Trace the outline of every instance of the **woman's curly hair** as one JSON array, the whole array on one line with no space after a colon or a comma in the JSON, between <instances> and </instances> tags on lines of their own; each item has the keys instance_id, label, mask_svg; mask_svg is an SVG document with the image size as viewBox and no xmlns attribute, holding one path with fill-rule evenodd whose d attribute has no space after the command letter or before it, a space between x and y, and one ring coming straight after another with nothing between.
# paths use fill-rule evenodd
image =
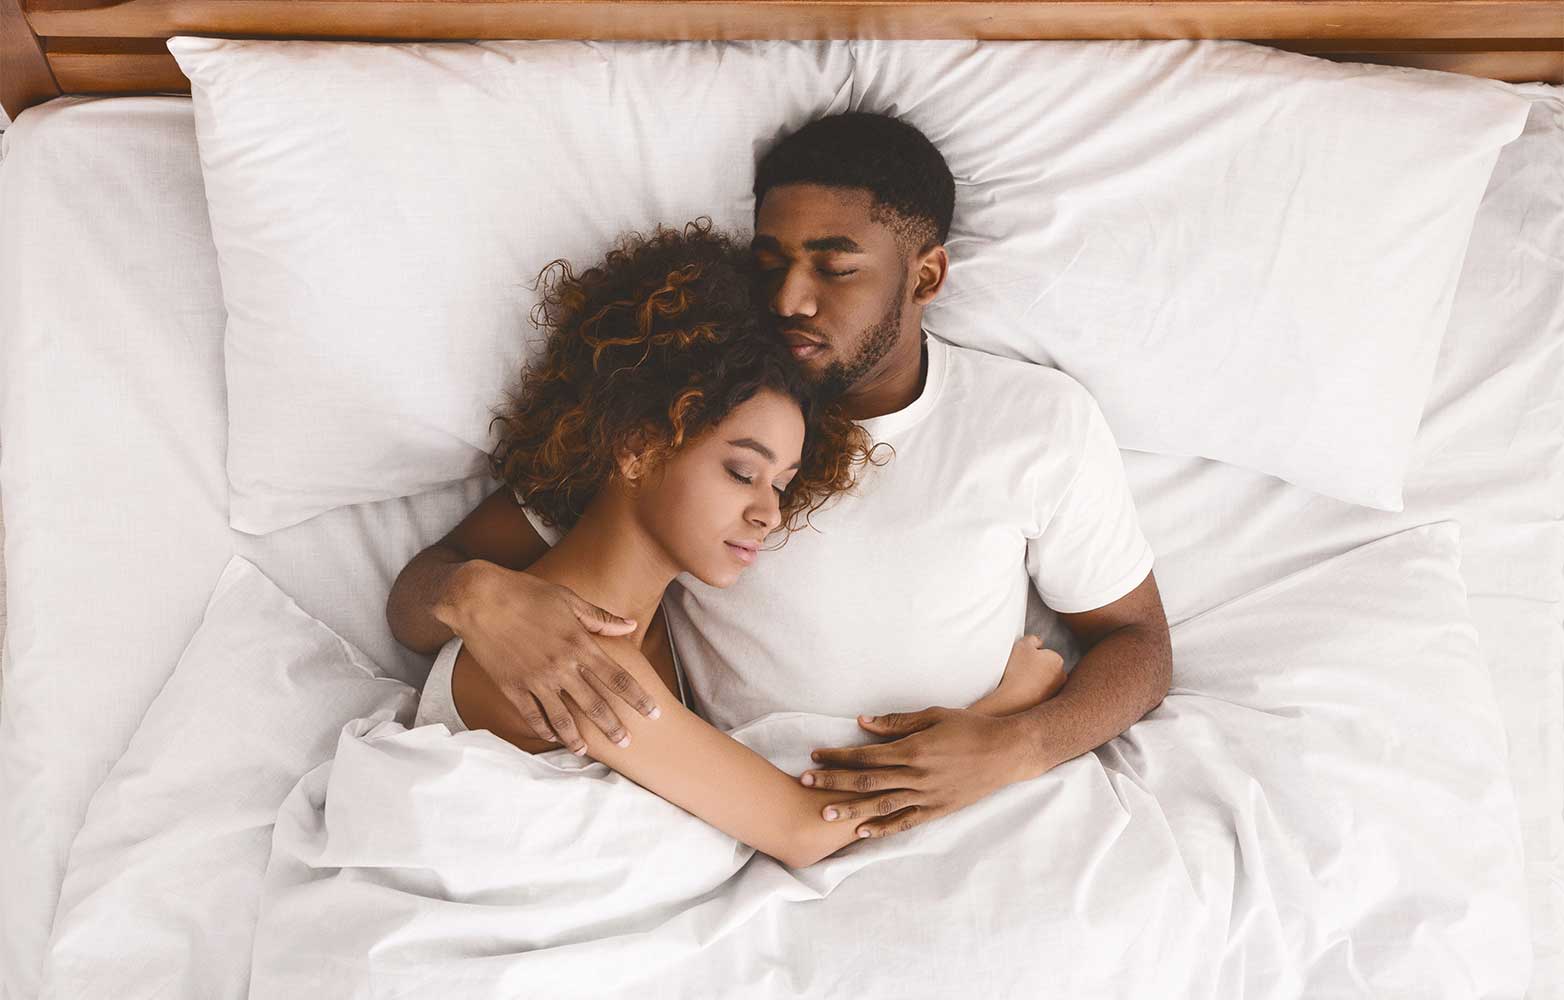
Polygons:
<instances>
[{"instance_id":1,"label":"woman's curly hair","mask_svg":"<svg viewBox=\"0 0 1564 1000\"><path fill-rule=\"evenodd\" d=\"M503 430L488 457L491 474L508 484L547 524L569 529L616 470L618 454L638 449L653 469L688 441L696 439L764 387L797 400L806 424L801 466L780 501L783 529L793 531L832 496L853 487L855 466L870 459L869 437L834 403L820 398L798 369L783 342L766 328L752 301L748 254L728 235L712 229L710 218L702 217L679 231L659 226L651 236L627 233L600 263L577 275L563 259L547 264L534 287L542 292L531 319L547 336L540 355L494 413Z\"/></svg>"}]
</instances>

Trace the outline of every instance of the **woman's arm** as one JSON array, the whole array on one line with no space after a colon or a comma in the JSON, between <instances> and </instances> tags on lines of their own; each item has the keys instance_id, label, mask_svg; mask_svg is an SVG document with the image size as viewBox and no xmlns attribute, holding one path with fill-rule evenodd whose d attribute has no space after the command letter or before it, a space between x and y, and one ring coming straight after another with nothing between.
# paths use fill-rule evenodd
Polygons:
<instances>
[{"instance_id":1,"label":"woman's arm","mask_svg":"<svg viewBox=\"0 0 1564 1000\"><path fill-rule=\"evenodd\" d=\"M621 717L631 741L624 749L608 741L597 727L586 725L578 706L568 703L592 757L731 836L793 868L810 865L856 840L855 825L825 821L820 814L826 805L852 800L859 794L807 788L765 758L692 713L667 688L649 662L626 641L603 643L664 710L656 722L631 711ZM534 754L560 747L538 739L498 693L484 690L485 675L463 646L453 666L452 696L458 712L469 729L485 729ZM1062 667L1055 683L1051 671L1058 654L1032 646L1027 637L1017 643L999 687L970 707L992 714L1009 714L1033 706L1064 683Z\"/></svg>"}]
</instances>

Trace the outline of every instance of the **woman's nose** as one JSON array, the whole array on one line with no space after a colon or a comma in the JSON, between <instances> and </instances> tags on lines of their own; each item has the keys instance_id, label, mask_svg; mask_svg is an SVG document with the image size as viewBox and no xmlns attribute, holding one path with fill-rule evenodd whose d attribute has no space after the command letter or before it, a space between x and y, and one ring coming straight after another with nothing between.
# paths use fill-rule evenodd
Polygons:
<instances>
[{"instance_id":1,"label":"woman's nose","mask_svg":"<svg viewBox=\"0 0 1564 1000\"><path fill-rule=\"evenodd\" d=\"M750 520L758 526L765 528L768 532L775 529L781 523L779 498L773 488L767 487L767 497L752 506L750 512Z\"/></svg>"}]
</instances>

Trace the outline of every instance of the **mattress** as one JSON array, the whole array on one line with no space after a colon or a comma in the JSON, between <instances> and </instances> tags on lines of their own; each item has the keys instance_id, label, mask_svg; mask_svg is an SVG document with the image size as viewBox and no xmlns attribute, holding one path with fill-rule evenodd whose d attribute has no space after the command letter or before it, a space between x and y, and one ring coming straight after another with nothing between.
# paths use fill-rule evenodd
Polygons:
<instances>
[{"instance_id":1,"label":"mattress","mask_svg":"<svg viewBox=\"0 0 1564 1000\"><path fill-rule=\"evenodd\" d=\"M174 97L63 98L26 111L0 142L0 484L8 581L0 726L0 996L34 997L69 848L90 799L175 665L231 555L245 555L310 613L359 646L391 674L419 684L431 660L397 646L383 623L384 599L399 568L469 511L495 485L483 476L426 494L340 509L259 539L227 528L221 295L187 99ZM1509 737L1510 772L1522 815L1536 958L1532 996L1564 996L1564 175L1564 90L1539 86L1517 88L1536 100L1527 132L1503 152L1478 218L1399 514L1354 507L1221 462L1124 452L1170 623L1182 621L1281 577L1403 528L1449 518L1461 522L1462 571ZM1066 646L1060 625L1034 600L1032 624Z\"/></svg>"}]
</instances>

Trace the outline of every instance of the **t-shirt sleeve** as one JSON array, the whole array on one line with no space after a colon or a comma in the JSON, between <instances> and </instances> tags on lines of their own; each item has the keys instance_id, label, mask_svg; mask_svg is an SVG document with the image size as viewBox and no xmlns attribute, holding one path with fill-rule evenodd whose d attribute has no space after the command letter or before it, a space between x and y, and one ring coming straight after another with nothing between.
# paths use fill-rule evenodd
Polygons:
<instances>
[{"instance_id":1,"label":"t-shirt sleeve","mask_svg":"<svg viewBox=\"0 0 1564 1000\"><path fill-rule=\"evenodd\" d=\"M1058 479L1037 481L1034 502L1040 533L1027 538L1027 569L1045 604L1055 611L1069 613L1094 610L1120 599L1144 581L1154 564L1152 548L1142 532L1116 441L1095 400L1082 387L1072 409L1074 419L1065 422L1080 428L1073 435L1077 452L1069 480L1061 484Z\"/></svg>"},{"instance_id":2,"label":"t-shirt sleeve","mask_svg":"<svg viewBox=\"0 0 1564 1000\"><path fill-rule=\"evenodd\" d=\"M551 547L557 544L564 533L561 529L548 525L530 508L525 503L523 498L513 486L511 492L518 505L522 507L524 514L542 539Z\"/></svg>"}]
</instances>

